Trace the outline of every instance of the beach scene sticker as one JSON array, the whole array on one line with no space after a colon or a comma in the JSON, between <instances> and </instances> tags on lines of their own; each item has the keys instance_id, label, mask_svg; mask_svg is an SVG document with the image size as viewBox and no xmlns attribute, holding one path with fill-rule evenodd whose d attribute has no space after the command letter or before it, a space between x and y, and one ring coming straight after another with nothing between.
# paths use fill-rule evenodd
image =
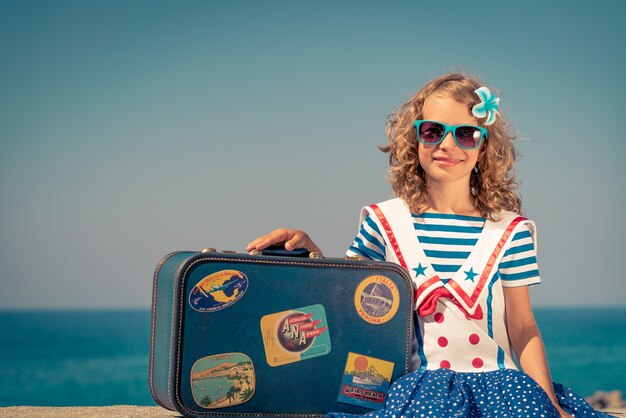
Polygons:
<instances>
[{"instance_id":1,"label":"beach scene sticker","mask_svg":"<svg viewBox=\"0 0 626 418\"><path fill-rule=\"evenodd\" d=\"M372 409L380 409L384 406L386 398L393 372L394 363L387 361L367 356L349 352L338 398L339 403L340 402L361 406Z\"/></svg>"},{"instance_id":2,"label":"beach scene sticker","mask_svg":"<svg viewBox=\"0 0 626 418\"><path fill-rule=\"evenodd\" d=\"M368 277L361 282L355 291L354 300L355 307L360 317L367 322L373 324L382 324L387 322L394 317L399 307L400 298L398 288L391 280L383 276L378 275Z\"/></svg>"},{"instance_id":3,"label":"beach scene sticker","mask_svg":"<svg viewBox=\"0 0 626 418\"><path fill-rule=\"evenodd\" d=\"M254 394L256 381L254 367L250 358L242 353L226 353L202 358L193 365L191 372L191 382L193 399L200 406L207 409L222 408L241 404L251 399Z\"/></svg>"},{"instance_id":4,"label":"beach scene sticker","mask_svg":"<svg viewBox=\"0 0 626 418\"><path fill-rule=\"evenodd\" d=\"M322 305L318 304L300 308L266 315L262 317L260 323L267 362L270 366L275 367L308 359L328 354L331 350L331 343L325 310Z\"/></svg>"},{"instance_id":5,"label":"beach scene sticker","mask_svg":"<svg viewBox=\"0 0 626 418\"><path fill-rule=\"evenodd\" d=\"M223 270L211 274L200 280L194 287L189 295L189 303L194 310L201 312L212 312L224 309L231 306L243 297L248 288L248 279L242 272L235 270Z\"/></svg>"}]
</instances>

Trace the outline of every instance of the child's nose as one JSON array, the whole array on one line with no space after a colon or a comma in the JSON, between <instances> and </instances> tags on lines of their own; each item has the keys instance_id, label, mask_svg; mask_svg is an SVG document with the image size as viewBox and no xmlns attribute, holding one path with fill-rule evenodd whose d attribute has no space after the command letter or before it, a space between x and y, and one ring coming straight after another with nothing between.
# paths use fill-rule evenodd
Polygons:
<instances>
[{"instance_id":1,"label":"child's nose","mask_svg":"<svg viewBox=\"0 0 626 418\"><path fill-rule=\"evenodd\" d=\"M455 148L456 146L452 132L448 132L440 144L440 148L450 149L451 148Z\"/></svg>"}]
</instances>

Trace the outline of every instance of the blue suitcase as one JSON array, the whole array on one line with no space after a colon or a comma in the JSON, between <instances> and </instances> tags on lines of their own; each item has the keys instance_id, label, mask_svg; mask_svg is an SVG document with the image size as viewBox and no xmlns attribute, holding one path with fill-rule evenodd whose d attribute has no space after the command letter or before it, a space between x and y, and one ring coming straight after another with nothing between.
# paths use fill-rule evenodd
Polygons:
<instances>
[{"instance_id":1,"label":"blue suitcase","mask_svg":"<svg viewBox=\"0 0 626 418\"><path fill-rule=\"evenodd\" d=\"M412 282L404 270L394 263L336 259L295 258L293 251L287 255L248 255L202 251L173 252L160 261L154 273L149 379L152 396L162 406L190 417L266 417L279 415L286 417L320 416L331 411L363 414L383 407L390 384L409 371L413 325Z\"/></svg>"}]
</instances>

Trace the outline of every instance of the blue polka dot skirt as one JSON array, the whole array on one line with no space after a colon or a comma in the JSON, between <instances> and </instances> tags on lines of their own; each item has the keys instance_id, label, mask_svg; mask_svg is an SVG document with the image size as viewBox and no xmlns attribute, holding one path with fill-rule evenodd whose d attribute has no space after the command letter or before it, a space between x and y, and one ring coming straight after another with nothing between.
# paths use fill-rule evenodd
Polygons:
<instances>
[{"instance_id":1,"label":"blue polka dot skirt","mask_svg":"<svg viewBox=\"0 0 626 418\"><path fill-rule=\"evenodd\" d=\"M531 377L517 370L507 369L480 373L458 372L446 369L415 371L404 376L391 386L385 408L362 416L366 418L451 417L525 417L560 417L545 392ZM611 417L595 410L582 398L560 384L555 383L554 388L561 407L575 417ZM326 418L357 417L350 414L330 413Z\"/></svg>"}]
</instances>

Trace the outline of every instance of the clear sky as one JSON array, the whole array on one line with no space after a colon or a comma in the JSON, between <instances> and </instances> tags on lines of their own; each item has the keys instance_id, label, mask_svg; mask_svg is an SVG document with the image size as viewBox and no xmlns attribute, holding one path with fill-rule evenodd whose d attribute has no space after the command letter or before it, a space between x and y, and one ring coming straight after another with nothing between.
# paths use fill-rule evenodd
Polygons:
<instances>
[{"instance_id":1,"label":"clear sky","mask_svg":"<svg viewBox=\"0 0 626 418\"><path fill-rule=\"evenodd\" d=\"M540 271L544 283L532 290L535 305L626 305L626 276L623 271L626 193L624 98L626 94L626 2L609 0L548 2L388 1L65 1L0 0L0 308L149 307L153 270L160 258L171 251L209 246L240 251L257 235L283 225L307 230L328 256L341 256L355 235L361 206L393 197L385 177L387 157L375 147L385 142L385 117L431 78L455 69L475 73L500 94L502 111L518 133L518 169L525 214L537 222Z\"/></svg>"}]
</instances>

